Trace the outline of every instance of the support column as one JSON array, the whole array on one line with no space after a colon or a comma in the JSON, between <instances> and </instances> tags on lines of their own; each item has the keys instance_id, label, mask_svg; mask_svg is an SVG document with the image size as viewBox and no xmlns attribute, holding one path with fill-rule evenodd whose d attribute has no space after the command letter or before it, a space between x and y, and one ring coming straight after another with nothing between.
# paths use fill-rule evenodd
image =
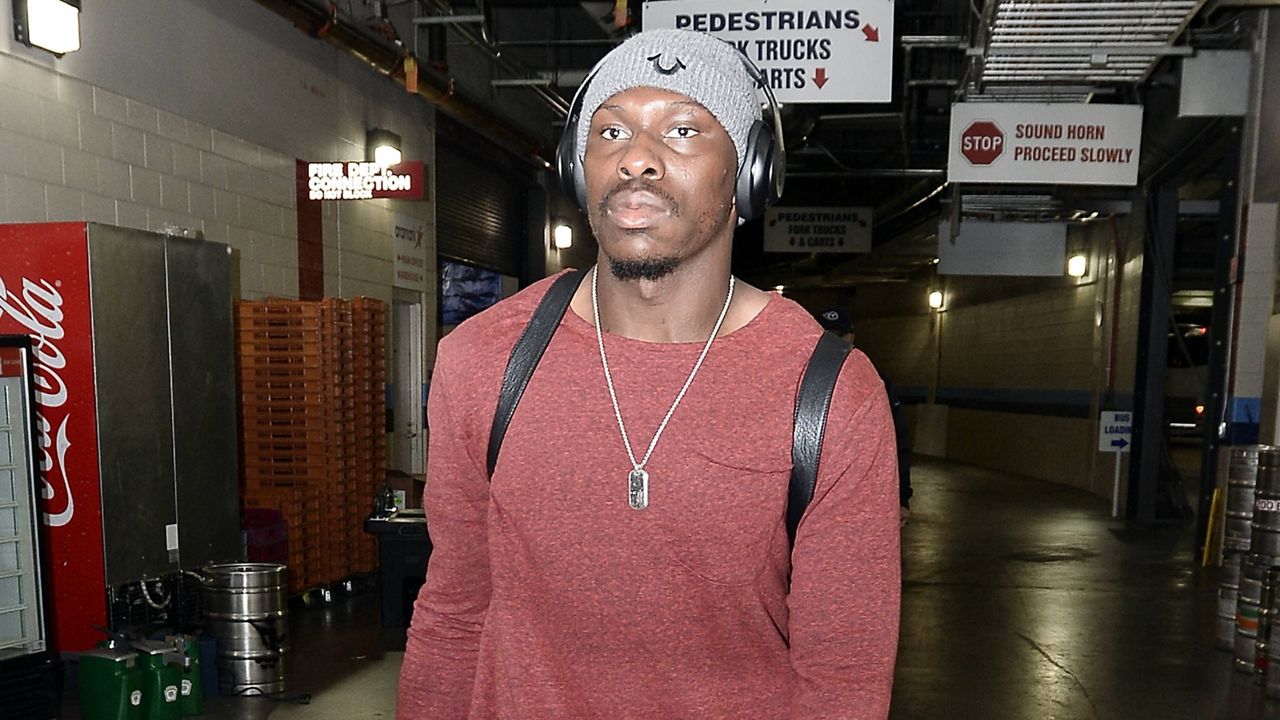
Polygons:
<instances>
[{"instance_id":1,"label":"support column","mask_svg":"<svg viewBox=\"0 0 1280 720\"><path fill-rule=\"evenodd\" d=\"M1139 346L1135 379L1133 439L1128 500L1125 504L1127 516L1141 523L1150 523L1157 519L1157 496L1162 465L1163 407L1167 361L1168 333L1171 311L1170 303L1178 204L1176 179L1167 178L1151 188L1149 196L1148 228L1145 234L1141 309L1139 319Z\"/></svg>"},{"instance_id":2,"label":"support column","mask_svg":"<svg viewBox=\"0 0 1280 720\"><path fill-rule=\"evenodd\" d=\"M1217 484L1217 468L1221 445L1234 443L1226 430L1229 426L1232 405L1229 396L1229 367L1240 364L1240 356L1232 351L1234 339L1241 337L1233 329L1233 319L1236 315L1239 294L1233 285L1243 259L1238 250L1243 244L1238 234L1240 213L1236 210L1240 204L1239 182L1242 135L1242 122L1233 118L1223 124L1223 131L1226 135L1220 169L1223 184L1216 241L1213 307L1209 333L1210 350L1207 371L1203 437L1204 449L1198 493L1197 524L1197 557L1205 542L1213 491ZM1256 437L1256 421L1252 426ZM1255 362L1252 357L1245 362Z\"/></svg>"},{"instance_id":3,"label":"support column","mask_svg":"<svg viewBox=\"0 0 1280 720\"><path fill-rule=\"evenodd\" d=\"M1251 440L1246 431L1256 427L1258 443L1280 444L1280 319L1280 306L1277 302L1277 238L1280 221L1280 178L1274 170L1280 162L1280 51L1280 9L1258 12L1249 112L1245 119L1243 160L1241 164L1241 219L1243 230L1236 277L1239 298L1228 410L1229 435L1242 441Z\"/></svg>"}]
</instances>

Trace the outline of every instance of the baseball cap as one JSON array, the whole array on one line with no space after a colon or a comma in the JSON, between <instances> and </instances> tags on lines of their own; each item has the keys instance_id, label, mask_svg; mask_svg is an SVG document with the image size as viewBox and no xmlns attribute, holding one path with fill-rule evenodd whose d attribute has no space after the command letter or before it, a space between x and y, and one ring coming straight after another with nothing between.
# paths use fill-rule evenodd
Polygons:
<instances>
[{"instance_id":1,"label":"baseball cap","mask_svg":"<svg viewBox=\"0 0 1280 720\"><path fill-rule=\"evenodd\" d=\"M817 319L824 329L840 334L853 332L853 324L850 315L844 310L840 308L829 308L818 314Z\"/></svg>"}]
</instances>

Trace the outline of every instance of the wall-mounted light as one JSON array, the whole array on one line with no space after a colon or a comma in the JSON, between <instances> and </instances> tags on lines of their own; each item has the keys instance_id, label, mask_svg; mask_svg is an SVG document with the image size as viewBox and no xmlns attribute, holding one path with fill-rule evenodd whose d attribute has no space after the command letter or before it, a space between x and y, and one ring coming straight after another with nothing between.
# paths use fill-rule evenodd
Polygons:
<instances>
[{"instance_id":1,"label":"wall-mounted light","mask_svg":"<svg viewBox=\"0 0 1280 720\"><path fill-rule=\"evenodd\" d=\"M572 239L573 233L571 227L565 224L557 224L553 230L553 241L554 247L558 250L569 249L572 245Z\"/></svg>"},{"instance_id":2,"label":"wall-mounted light","mask_svg":"<svg viewBox=\"0 0 1280 720\"><path fill-rule=\"evenodd\" d=\"M15 38L28 47L37 47L59 55L80 49L80 33L79 28L80 0L14 0L14 16Z\"/></svg>"},{"instance_id":3,"label":"wall-mounted light","mask_svg":"<svg viewBox=\"0 0 1280 720\"><path fill-rule=\"evenodd\" d=\"M928 296L928 303L930 308L935 309L941 309L943 305L944 297L942 292L938 290L932 290Z\"/></svg>"},{"instance_id":4,"label":"wall-mounted light","mask_svg":"<svg viewBox=\"0 0 1280 720\"><path fill-rule=\"evenodd\" d=\"M387 167L399 164L402 159L400 136L392 131L380 128L368 129L366 145L367 159L383 167Z\"/></svg>"},{"instance_id":5,"label":"wall-mounted light","mask_svg":"<svg viewBox=\"0 0 1280 720\"><path fill-rule=\"evenodd\" d=\"M1072 277L1079 278L1084 277L1087 272L1088 266L1087 257L1081 254L1076 254L1069 258L1067 264L1067 274Z\"/></svg>"}]
</instances>

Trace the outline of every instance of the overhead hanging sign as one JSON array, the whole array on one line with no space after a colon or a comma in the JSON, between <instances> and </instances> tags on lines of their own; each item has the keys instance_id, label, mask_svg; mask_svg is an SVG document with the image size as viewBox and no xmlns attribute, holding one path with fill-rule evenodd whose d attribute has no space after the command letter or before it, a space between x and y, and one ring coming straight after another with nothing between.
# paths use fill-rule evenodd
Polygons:
<instances>
[{"instance_id":1,"label":"overhead hanging sign","mask_svg":"<svg viewBox=\"0 0 1280 720\"><path fill-rule=\"evenodd\" d=\"M960 223L959 231L953 238L948 220L942 220L938 230L938 274L945 275L1019 276L1060 276L1064 275L1067 226L1063 223L997 222L967 220Z\"/></svg>"},{"instance_id":2,"label":"overhead hanging sign","mask_svg":"<svg viewBox=\"0 0 1280 720\"><path fill-rule=\"evenodd\" d=\"M422 161L408 161L387 167L371 162L320 162L307 164L307 189L309 200L359 200L381 198L422 200L425 195L425 180L424 165Z\"/></svg>"},{"instance_id":3,"label":"overhead hanging sign","mask_svg":"<svg viewBox=\"0 0 1280 720\"><path fill-rule=\"evenodd\" d=\"M412 216L397 214L394 217L394 286L420 292L427 292L427 267L428 249L426 221Z\"/></svg>"},{"instance_id":4,"label":"overhead hanging sign","mask_svg":"<svg viewBox=\"0 0 1280 720\"><path fill-rule=\"evenodd\" d=\"M734 44L759 67L780 103L819 103L890 102L893 88L894 0L665 0L645 2L643 8L644 29L673 28L705 32Z\"/></svg>"},{"instance_id":5,"label":"overhead hanging sign","mask_svg":"<svg viewBox=\"0 0 1280 720\"><path fill-rule=\"evenodd\" d=\"M958 103L952 105L948 180L953 182L1064 184L1133 186L1137 184L1143 117L1143 106L1119 105L1016 103Z\"/></svg>"},{"instance_id":6,"label":"overhead hanging sign","mask_svg":"<svg viewBox=\"0 0 1280 720\"><path fill-rule=\"evenodd\" d=\"M770 207L766 209L764 225L764 251L795 253L853 253L870 252L872 247L872 207Z\"/></svg>"}]
</instances>

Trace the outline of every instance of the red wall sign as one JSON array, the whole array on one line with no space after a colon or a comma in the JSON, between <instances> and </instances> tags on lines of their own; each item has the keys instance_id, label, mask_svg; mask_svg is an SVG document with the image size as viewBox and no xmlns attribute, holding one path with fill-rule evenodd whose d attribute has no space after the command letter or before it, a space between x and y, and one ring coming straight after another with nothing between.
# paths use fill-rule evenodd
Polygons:
<instances>
[{"instance_id":1,"label":"red wall sign","mask_svg":"<svg viewBox=\"0 0 1280 720\"><path fill-rule=\"evenodd\" d=\"M384 167L373 162L329 162L307 163L306 187L308 200L356 200L384 198L422 200L425 195L425 180L424 165L422 161L407 161L397 165Z\"/></svg>"}]
</instances>

